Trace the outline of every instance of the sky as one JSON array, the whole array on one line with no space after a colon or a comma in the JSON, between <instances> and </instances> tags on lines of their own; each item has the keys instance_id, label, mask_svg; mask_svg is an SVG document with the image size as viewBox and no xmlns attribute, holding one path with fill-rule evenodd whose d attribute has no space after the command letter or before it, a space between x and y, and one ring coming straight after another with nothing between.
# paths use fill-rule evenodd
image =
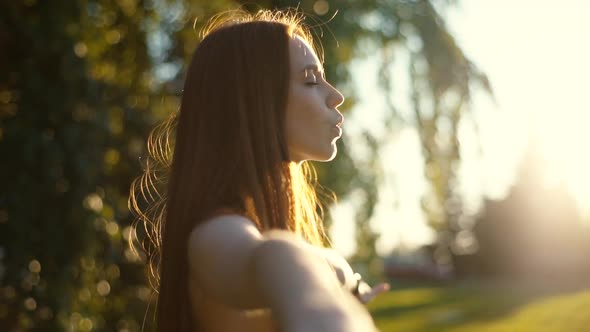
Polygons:
<instances>
[{"instance_id":1,"label":"sky","mask_svg":"<svg viewBox=\"0 0 590 332\"><path fill-rule=\"evenodd\" d=\"M590 1L580 0L545 1L541 0L463 0L456 6L442 13L449 29L465 53L489 78L492 83L496 104L482 91L475 94L471 115L473 122L466 121L461 125L460 138L464 159L460 171L461 190L466 198L467 212L473 214L478 211L482 197L503 198L513 181L520 156L530 141L534 140L540 149L548 169L545 180L550 185L564 181L575 196L583 213L590 215L590 129L590 66ZM376 88L377 59L369 57L351 64L359 101L350 113L346 122L344 139L354 142L362 128L369 128L387 140L380 152L385 173L385 178L380 189L382 200L377 204L375 216L371 221L372 227L382 235L376 248L380 254L386 254L398 246L412 248L431 241L434 236L425 224L418 200L428 187L422 176L423 170L417 133L411 126L402 126L394 132L383 130L381 118L385 111L382 99ZM359 192L331 209L334 222L331 233L335 249L347 256L354 252L354 223L352 219ZM402 115L410 110L407 100L407 76L404 70L408 60L400 53L392 69L398 88L394 97L394 102ZM350 147L355 155L363 155L363 146L353 143ZM482 148L482 154L476 153L478 140ZM473 123L477 125L479 135L475 135Z\"/></svg>"}]
</instances>

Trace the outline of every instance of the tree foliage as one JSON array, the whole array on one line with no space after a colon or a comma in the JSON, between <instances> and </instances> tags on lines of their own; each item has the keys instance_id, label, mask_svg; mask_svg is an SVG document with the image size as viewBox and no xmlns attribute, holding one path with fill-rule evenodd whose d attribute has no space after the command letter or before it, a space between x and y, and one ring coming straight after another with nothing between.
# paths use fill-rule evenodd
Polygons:
<instances>
[{"instance_id":1,"label":"tree foliage","mask_svg":"<svg viewBox=\"0 0 590 332\"><path fill-rule=\"evenodd\" d=\"M129 216L126 205L129 181L138 172L138 161L146 131L152 121L149 105L157 96L150 88L150 60L147 53L146 33L141 23L154 13L136 2L86 1L63 2L17 1L0 5L0 36L0 92L2 99L0 106L0 154L2 158L0 169L0 248L2 252L0 283L0 331L17 329L46 330L137 329L149 291L145 286L142 264L127 249L124 237L129 236Z\"/></svg>"}]
</instances>

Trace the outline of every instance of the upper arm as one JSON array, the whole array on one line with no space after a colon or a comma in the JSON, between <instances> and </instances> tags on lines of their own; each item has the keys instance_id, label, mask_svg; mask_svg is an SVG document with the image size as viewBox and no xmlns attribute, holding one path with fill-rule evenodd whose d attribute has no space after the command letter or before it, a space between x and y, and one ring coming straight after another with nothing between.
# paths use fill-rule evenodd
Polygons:
<instances>
[{"instance_id":1,"label":"upper arm","mask_svg":"<svg viewBox=\"0 0 590 332\"><path fill-rule=\"evenodd\" d=\"M188 250L188 255L190 270L191 282L197 282L202 289L210 296L214 297L231 306L246 308L264 307L264 301L256 290L252 262L252 258L256 249L263 241L263 237L253 222L244 217L236 215L221 215L213 218L194 228L189 237Z\"/></svg>"}]
</instances>

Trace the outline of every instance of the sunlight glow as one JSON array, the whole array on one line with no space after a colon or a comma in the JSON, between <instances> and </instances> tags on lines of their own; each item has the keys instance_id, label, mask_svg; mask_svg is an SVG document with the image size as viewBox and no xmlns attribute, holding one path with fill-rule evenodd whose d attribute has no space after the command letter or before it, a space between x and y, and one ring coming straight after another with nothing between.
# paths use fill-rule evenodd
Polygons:
<instances>
[{"instance_id":1,"label":"sunlight glow","mask_svg":"<svg viewBox=\"0 0 590 332\"><path fill-rule=\"evenodd\" d=\"M587 81L590 76L590 45L585 42L590 25L585 18L590 12L590 2L570 0L557 3L526 0L516 2L505 0L482 0L475 2L462 2L458 9L446 15L453 33L457 38L459 44L479 67L488 74L493 85L501 111L512 116L505 125L519 128L520 133L512 131L510 139L515 145L526 146L529 142L537 146L547 163L545 180L553 184L564 182L570 189L583 210L590 212L590 131L586 130L590 123L590 103L587 97L589 85ZM507 132L499 131L496 137L506 136ZM502 17L502 23L498 24L498 17ZM502 161L501 154L496 157Z\"/></svg>"},{"instance_id":2,"label":"sunlight glow","mask_svg":"<svg viewBox=\"0 0 590 332\"><path fill-rule=\"evenodd\" d=\"M590 109L589 87L590 67L590 45L588 41L590 1L563 0L558 3L532 0L481 0L476 1L462 1L443 14L451 33L470 59L488 76L492 84L497 105L481 97L481 91L474 97L471 116L477 125L479 139L468 126L463 128L461 140L463 159L461 167L461 185L470 213L476 212L477 202L483 196L500 199L509 191L525 149L532 144L538 148L546 161L546 180L551 184L565 183L576 199L586 217L590 217ZM396 188L380 188L386 197L382 197L376 208L377 214L372 223L382 236L378 244L381 254L402 243L406 245L420 245L431 239L419 203L419 195L424 189L418 164L422 161L418 150L407 129L403 134L393 135L392 144L380 154L386 170L392 172L383 185ZM362 128L368 128L380 138L388 135L383 130L383 114L387 112L382 94L376 86L377 57L370 56L365 60L354 62L351 66L359 101L348 118L348 141L354 145ZM401 53L396 59L392 74L397 83L392 102L400 116L407 119L412 114L406 99L408 84L404 65L408 62ZM341 235L334 231L336 245L352 241L353 226ZM342 223L352 223L352 218L335 219L335 228L343 229ZM339 216L351 215L347 208L340 208ZM482 156L476 153L476 139L481 144ZM355 148L361 156L362 145ZM398 123L397 132L405 126Z\"/></svg>"},{"instance_id":3,"label":"sunlight glow","mask_svg":"<svg viewBox=\"0 0 590 332\"><path fill-rule=\"evenodd\" d=\"M590 151L588 144L590 141L590 131L585 130L590 123L590 113L586 112L577 112L568 117L562 117L560 121L547 121L540 126L548 131L545 135L539 135L538 138L542 152L547 161L547 170L548 180L554 183L565 182L580 205L586 215L590 207Z\"/></svg>"}]
</instances>

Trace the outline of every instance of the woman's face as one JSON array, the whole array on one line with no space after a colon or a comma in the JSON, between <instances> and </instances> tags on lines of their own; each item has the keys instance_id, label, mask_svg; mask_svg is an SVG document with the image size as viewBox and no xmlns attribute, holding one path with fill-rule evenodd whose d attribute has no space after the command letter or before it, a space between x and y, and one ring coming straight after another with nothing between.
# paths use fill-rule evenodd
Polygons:
<instances>
[{"instance_id":1,"label":"woman's face","mask_svg":"<svg viewBox=\"0 0 590 332\"><path fill-rule=\"evenodd\" d=\"M322 65L317 56L308 43L301 38L297 36L290 39L289 44L290 66L290 76L289 89L286 112L286 138L291 161L299 162L305 160L327 161L333 159L337 153L336 141L342 134L341 126L343 121L343 116L336 108L343 103L344 99L341 93L328 83L325 79Z\"/></svg>"}]
</instances>

